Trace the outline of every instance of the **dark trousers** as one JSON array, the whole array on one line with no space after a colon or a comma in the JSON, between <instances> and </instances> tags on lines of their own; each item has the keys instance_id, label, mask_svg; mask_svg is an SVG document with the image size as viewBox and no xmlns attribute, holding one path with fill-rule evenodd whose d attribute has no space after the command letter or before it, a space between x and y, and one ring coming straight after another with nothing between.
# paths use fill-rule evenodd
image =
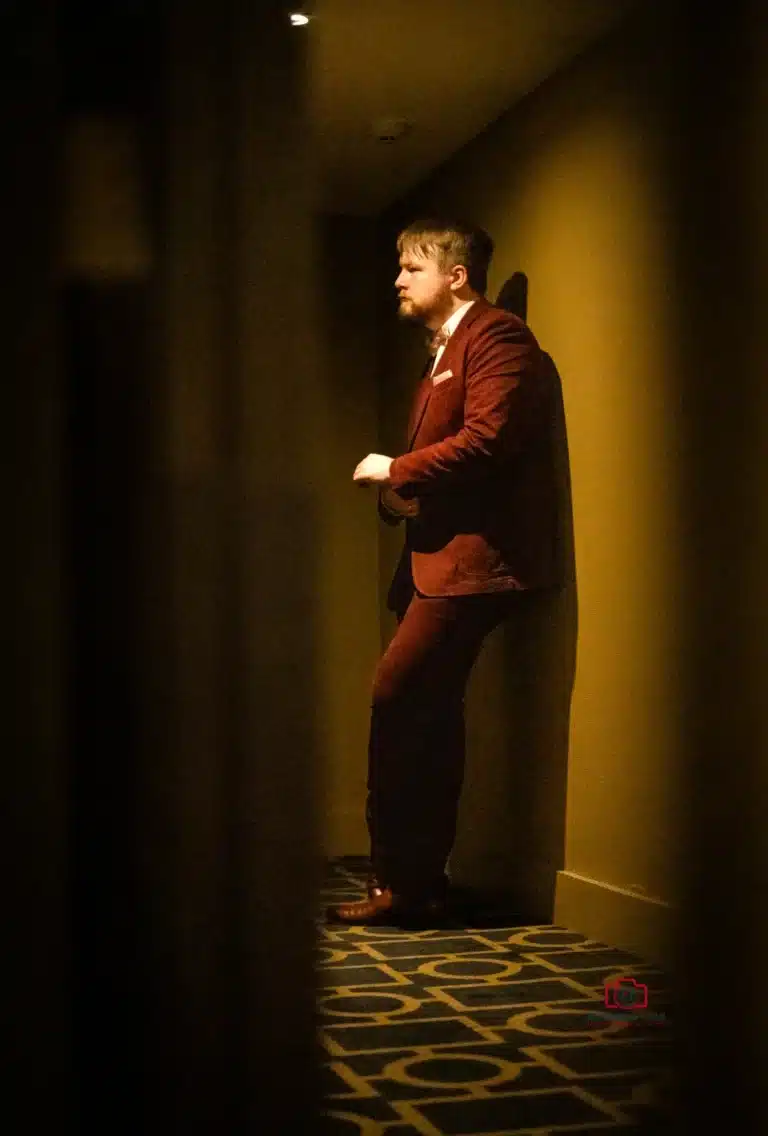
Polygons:
<instances>
[{"instance_id":1,"label":"dark trousers","mask_svg":"<svg viewBox=\"0 0 768 1136\"><path fill-rule=\"evenodd\" d=\"M441 891L445 882L445 867L455 839L458 804L464 776L465 752L464 696L469 674L487 635L507 617L521 593L510 592L456 597L426 598L417 593L397 612L398 628L378 666L374 680L369 748L367 815L372 867L379 880L399 894L416 897Z\"/></svg>"}]
</instances>

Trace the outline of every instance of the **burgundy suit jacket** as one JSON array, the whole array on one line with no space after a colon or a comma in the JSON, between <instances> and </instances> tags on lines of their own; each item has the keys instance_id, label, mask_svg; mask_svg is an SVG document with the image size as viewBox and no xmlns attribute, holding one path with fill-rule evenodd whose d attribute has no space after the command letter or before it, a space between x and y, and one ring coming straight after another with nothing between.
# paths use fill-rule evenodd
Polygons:
<instances>
[{"instance_id":1,"label":"burgundy suit jacket","mask_svg":"<svg viewBox=\"0 0 768 1136\"><path fill-rule=\"evenodd\" d=\"M434 377L452 373L436 384L428 372L415 394L408 430L409 451L393 459L390 475L392 489L404 500L418 499L419 515L406 518L406 544L389 591L388 607L395 611L412 584L423 596L452 596L547 587L559 583L557 547L557 499L552 448L552 373L529 327L519 318L479 297L465 314L443 350ZM381 516L391 521L391 516L380 505Z\"/></svg>"}]
</instances>

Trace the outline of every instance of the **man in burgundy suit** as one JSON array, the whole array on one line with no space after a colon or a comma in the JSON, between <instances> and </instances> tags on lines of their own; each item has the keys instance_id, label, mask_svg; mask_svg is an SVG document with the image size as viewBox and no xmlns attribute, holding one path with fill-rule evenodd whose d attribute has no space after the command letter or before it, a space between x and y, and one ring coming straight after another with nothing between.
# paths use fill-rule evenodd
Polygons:
<instances>
[{"instance_id":1,"label":"man in burgundy suit","mask_svg":"<svg viewBox=\"0 0 768 1136\"><path fill-rule=\"evenodd\" d=\"M430 220L412 224L398 236L400 317L433 330L433 349L414 399L405 452L396 458L370 453L353 473L357 484L378 486L380 516L390 524L406 523L405 546L388 594L388 608L397 614L398 628L379 664L374 681L369 749L367 819L372 851L367 897L328 909L328 920L349 925L429 921L443 914L447 896L446 864L454 841L465 754L464 695L469 674L487 635L508 615L526 590L557 586L556 499L550 444L551 390L543 354L525 322L485 300L487 270L494 248L489 234L471 225Z\"/></svg>"}]
</instances>

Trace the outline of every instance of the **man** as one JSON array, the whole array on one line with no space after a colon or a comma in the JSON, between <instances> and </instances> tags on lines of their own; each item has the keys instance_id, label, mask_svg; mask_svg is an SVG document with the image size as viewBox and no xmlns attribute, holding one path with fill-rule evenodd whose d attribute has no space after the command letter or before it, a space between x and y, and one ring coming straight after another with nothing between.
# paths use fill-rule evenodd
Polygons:
<instances>
[{"instance_id":1,"label":"man","mask_svg":"<svg viewBox=\"0 0 768 1136\"><path fill-rule=\"evenodd\" d=\"M330 922L359 925L435 919L444 911L447 894L446 864L455 838L456 818L464 771L464 693L469 674L485 638L510 612L524 590L556 585L555 496L549 445L550 391L542 353L526 323L484 299L493 243L486 232L467 224L428 220L408 226L397 239L401 271L394 283L399 295L399 317L435 331L433 350L414 400L408 434L408 451L396 458L370 453L354 470L355 483L379 487L379 515L390 524L406 523L405 546L389 591L388 608L397 614L398 628L378 667L374 681L369 749L367 818L371 847L371 872L365 899L327 909Z\"/></svg>"}]
</instances>

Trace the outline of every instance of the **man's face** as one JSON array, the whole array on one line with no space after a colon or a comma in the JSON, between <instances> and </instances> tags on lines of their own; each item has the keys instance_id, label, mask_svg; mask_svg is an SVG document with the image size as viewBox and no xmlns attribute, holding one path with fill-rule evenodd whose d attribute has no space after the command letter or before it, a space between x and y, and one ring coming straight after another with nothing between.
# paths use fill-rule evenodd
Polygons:
<instances>
[{"instance_id":1,"label":"man's face","mask_svg":"<svg viewBox=\"0 0 768 1136\"><path fill-rule=\"evenodd\" d=\"M422 323L437 330L450 314L452 293L450 286L452 274L442 272L433 257L426 257L415 252L404 252L399 261L401 270L395 282L400 300L398 315L402 319Z\"/></svg>"}]
</instances>

